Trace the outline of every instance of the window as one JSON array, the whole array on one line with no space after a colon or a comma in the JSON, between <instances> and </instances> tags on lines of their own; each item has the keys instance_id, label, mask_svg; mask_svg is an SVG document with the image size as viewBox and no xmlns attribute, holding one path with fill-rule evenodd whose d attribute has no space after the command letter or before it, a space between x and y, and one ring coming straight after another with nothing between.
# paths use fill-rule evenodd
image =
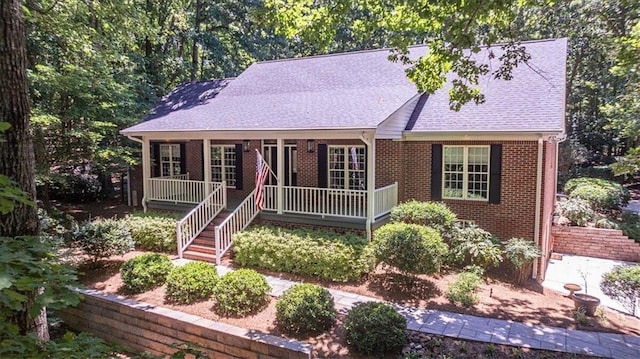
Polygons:
<instances>
[{"instance_id":1,"label":"window","mask_svg":"<svg viewBox=\"0 0 640 359\"><path fill-rule=\"evenodd\" d=\"M174 176L182 173L181 162L181 148L180 144L159 144L160 160L160 176Z\"/></svg>"},{"instance_id":2,"label":"window","mask_svg":"<svg viewBox=\"0 0 640 359\"><path fill-rule=\"evenodd\" d=\"M489 197L489 163L490 153L489 146L443 146L443 198L456 199L481 200L486 201Z\"/></svg>"},{"instance_id":3,"label":"window","mask_svg":"<svg viewBox=\"0 0 640 359\"><path fill-rule=\"evenodd\" d=\"M339 189L366 190L366 154L364 146L329 146L328 153L328 167L329 187Z\"/></svg>"},{"instance_id":4,"label":"window","mask_svg":"<svg viewBox=\"0 0 640 359\"><path fill-rule=\"evenodd\" d=\"M226 181L227 186L232 187L236 187L236 152L234 145L211 145L211 180L214 182L219 182Z\"/></svg>"}]
</instances>

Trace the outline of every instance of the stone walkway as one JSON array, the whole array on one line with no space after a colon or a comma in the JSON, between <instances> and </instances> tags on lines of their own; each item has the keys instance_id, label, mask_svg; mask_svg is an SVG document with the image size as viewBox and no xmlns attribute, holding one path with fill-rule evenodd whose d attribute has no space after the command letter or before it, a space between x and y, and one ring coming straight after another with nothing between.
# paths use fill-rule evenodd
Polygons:
<instances>
[{"instance_id":1,"label":"stone walkway","mask_svg":"<svg viewBox=\"0 0 640 359\"><path fill-rule=\"evenodd\" d=\"M640 336L592 332L528 324L504 320L480 317L434 310L407 307L394 304L395 309L406 317L408 329L421 332L464 339L536 349L541 349L598 356L603 357L621 359L640 359ZM358 302L381 301L377 299L341 291L329 289L334 298L337 308L343 310L348 310ZM265 276L272 289L271 294L278 297L288 288L297 283L272 276ZM234 269L222 266L217 266L218 274L223 275Z\"/></svg>"}]
</instances>

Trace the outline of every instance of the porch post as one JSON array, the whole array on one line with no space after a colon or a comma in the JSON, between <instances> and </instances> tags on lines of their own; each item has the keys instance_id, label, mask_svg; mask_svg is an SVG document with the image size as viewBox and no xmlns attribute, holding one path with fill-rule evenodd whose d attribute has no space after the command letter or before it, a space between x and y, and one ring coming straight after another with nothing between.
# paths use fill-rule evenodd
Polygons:
<instances>
[{"instance_id":1,"label":"porch post","mask_svg":"<svg viewBox=\"0 0 640 359\"><path fill-rule=\"evenodd\" d=\"M142 204L145 213L147 210L147 201L149 197L150 191L150 182L149 180L151 176L150 141L147 137L142 137L142 152L143 186L143 195Z\"/></svg>"},{"instance_id":2,"label":"porch post","mask_svg":"<svg viewBox=\"0 0 640 359\"><path fill-rule=\"evenodd\" d=\"M277 213L282 215L284 204L284 139L278 137L277 142Z\"/></svg>"},{"instance_id":3,"label":"porch post","mask_svg":"<svg viewBox=\"0 0 640 359\"><path fill-rule=\"evenodd\" d=\"M367 217L366 224L367 236L369 240L372 240L372 224L375 219L375 150L375 136L371 133L363 133L361 139L367 146Z\"/></svg>"},{"instance_id":4,"label":"porch post","mask_svg":"<svg viewBox=\"0 0 640 359\"><path fill-rule=\"evenodd\" d=\"M203 139L203 177L205 184L205 193L207 197L211 192L211 185L210 187L211 179L211 158L210 139Z\"/></svg>"}]
</instances>

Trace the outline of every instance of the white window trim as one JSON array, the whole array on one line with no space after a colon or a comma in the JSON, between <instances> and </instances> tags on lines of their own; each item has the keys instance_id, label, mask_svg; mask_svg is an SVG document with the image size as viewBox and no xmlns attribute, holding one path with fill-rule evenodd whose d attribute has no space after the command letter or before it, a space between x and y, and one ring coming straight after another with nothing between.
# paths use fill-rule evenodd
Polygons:
<instances>
[{"instance_id":1,"label":"white window trim","mask_svg":"<svg viewBox=\"0 0 640 359\"><path fill-rule=\"evenodd\" d=\"M183 172L184 170L182 167L182 156L184 155L180 150L180 144L174 143L166 143L162 144L159 144L159 154L158 163L161 177L174 176L181 174L182 173L173 173L175 167L176 162L180 168L180 172ZM177 162L173 160L174 155L173 154L173 150L176 145L180 154L180 158ZM163 151L163 147L168 147L169 159L168 161L163 160L163 156L162 155ZM169 166L170 173L166 174L163 173L163 164L167 164L168 162Z\"/></svg>"},{"instance_id":2,"label":"white window trim","mask_svg":"<svg viewBox=\"0 0 640 359\"><path fill-rule=\"evenodd\" d=\"M329 188L331 188L331 171L338 171L337 169L333 169L330 167L331 159L331 148L343 148L345 152L345 159L344 164L346 165L342 169L345 181L344 182L345 185L342 189L355 191L357 189L349 189L349 175L351 171L351 148L354 147L359 150L364 148L366 154L366 146L362 145L328 145L327 154L327 177ZM364 162L360 165L362 169L358 172L364 172L364 179L366 182L366 157ZM341 189L339 188L332 188L335 189Z\"/></svg>"},{"instance_id":3,"label":"white window trim","mask_svg":"<svg viewBox=\"0 0 640 359\"><path fill-rule=\"evenodd\" d=\"M471 201L484 202L488 202L490 197L491 161L491 150L490 145L443 145L442 156L442 164L441 173L442 177L441 184L442 199ZM468 158L469 148L488 148L487 169L487 193L486 198L473 198L468 196L469 173L468 170ZM445 178L445 148L463 148L463 182L462 197L446 197Z\"/></svg>"},{"instance_id":4,"label":"white window trim","mask_svg":"<svg viewBox=\"0 0 640 359\"><path fill-rule=\"evenodd\" d=\"M214 148L220 148L221 152L222 159L221 170L221 180L226 182L226 168L232 166L227 166L225 162L226 158L225 153L229 148L233 152L235 157L235 145L229 144L211 144L210 152ZM234 186L230 185L227 181L227 188L236 188L235 183L237 183L237 173L234 173ZM209 166L209 170L211 173L212 179L213 177L212 168L213 170L214 165L210 162ZM211 157L211 162L213 162L213 157ZM220 166L215 166L216 168ZM237 161L237 158L234 160ZM235 162L234 165L235 167Z\"/></svg>"}]
</instances>

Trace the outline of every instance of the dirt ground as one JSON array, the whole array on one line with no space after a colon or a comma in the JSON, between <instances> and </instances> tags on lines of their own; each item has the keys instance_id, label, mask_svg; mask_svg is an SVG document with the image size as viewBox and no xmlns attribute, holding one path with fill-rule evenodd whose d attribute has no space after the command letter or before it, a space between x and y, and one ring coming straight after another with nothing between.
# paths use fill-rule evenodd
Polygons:
<instances>
[{"instance_id":1,"label":"dirt ground","mask_svg":"<svg viewBox=\"0 0 640 359\"><path fill-rule=\"evenodd\" d=\"M574 317L573 301L561 293L544 288L532 279L525 287L512 286L500 271L493 272L479 290L479 303L471 308L464 308L450 304L444 295L445 290L455 277L455 272L446 272L436 276L421 276L410 282L391 269L380 267L361 281L349 283L335 283L297 276L258 270L263 273L297 281L315 283L322 286L412 306L510 320L527 323L586 330L640 335L640 322L637 318L604 308L600 317L589 318L588 324L578 324ZM174 305L164 301L164 286L145 293L129 297L227 323L276 335L281 335L275 323L275 298L263 310L249 317L239 318L221 317L215 313L213 300L189 305ZM132 252L122 257L115 257L103 262L96 268L80 267L82 283L88 287L102 290L110 293L123 294L119 270L124 261L142 252ZM296 338L313 344L318 357L358 357L348 351L340 325L335 325L331 332L315 337ZM116 203L105 202L98 204L75 205L60 208L80 219L101 216L107 217L120 216L125 212L130 212L130 208ZM488 345L465 341L446 339L449 347L463 346L462 358L474 352L481 353ZM491 351L496 350L491 357L501 353L511 357L512 348L492 345ZM235 266L232 258L226 257L223 264L231 267Z\"/></svg>"}]
</instances>

